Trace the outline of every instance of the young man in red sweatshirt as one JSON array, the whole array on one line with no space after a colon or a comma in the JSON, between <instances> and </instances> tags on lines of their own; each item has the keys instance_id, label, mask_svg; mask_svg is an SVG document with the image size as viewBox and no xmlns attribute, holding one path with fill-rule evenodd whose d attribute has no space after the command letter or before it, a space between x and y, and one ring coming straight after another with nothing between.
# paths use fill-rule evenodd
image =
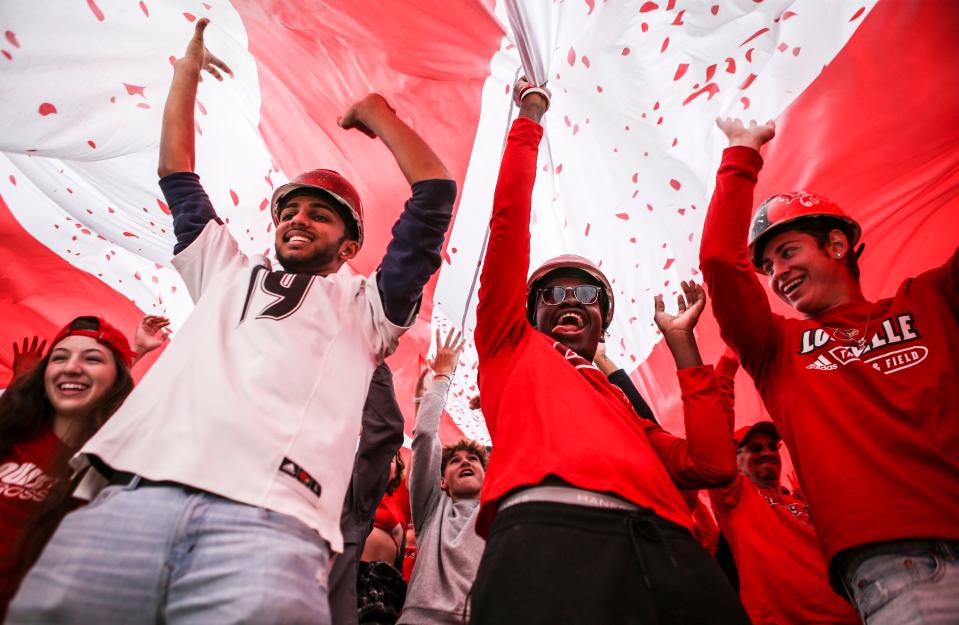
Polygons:
<instances>
[{"instance_id":1,"label":"young man in red sweatshirt","mask_svg":"<svg viewBox=\"0 0 959 625\"><path fill-rule=\"evenodd\" d=\"M943 265L904 282L893 296L872 302L866 300L858 284L857 246L861 227L837 206L821 196L800 192L774 196L758 209L750 227L754 188L762 161L758 149L775 135L774 124L744 126L739 120L719 120L731 146L724 153L703 233L700 262L724 340L731 346L754 381L791 454L800 481L811 507L834 589L844 589L863 619L871 623L959 623L959 296L959 254L955 253ZM788 319L773 313L756 272L766 275L771 291L803 316Z\"/></svg>"},{"instance_id":2,"label":"young man in red sweatshirt","mask_svg":"<svg viewBox=\"0 0 959 625\"><path fill-rule=\"evenodd\" d=\"M613 317L612 289L598 268L583 257L567 256L549 261L527 281L530 247L530 208L542 128L538 123L548 106L548 92L519 80L516 91L521 111L509 134L496 189L489 242L482 275L475 334L483 408L494 446L483 489L476 531L488 540L472 591L471 624L550 623L748 623L748 618L717 565L689 534L690 514L676 486L694 488L727 483L735 476L730 437L721 422L717 428L718 391L701 392L701 380L712 375L710 367L691 366L680 371L681 386L697 390L686 398L699 408L687 416L688 443L667 434L657 424L638 417L623 394L592 363L600 336Z\"/></svg>"},{"instance_id":3,"label":"young man in red sweatshirt","mask_svg":"<svg viewBox=\"0 0 959 625\"><path fill-rule=\"evenodd\" d=\"M730 485L709 491L712 506L736 564L740 585L740 597L753 625L855 625L861 621L848 603L828 587L825 565L805 499L781 485L781 438L774 423L763 421L734 430L735 414L734 410L733 379L738 368L738 360L725 354L716 366L718 381L725 400L725 417L737 446L736 455L739 473Z\"/></svg>"}]
</instances>

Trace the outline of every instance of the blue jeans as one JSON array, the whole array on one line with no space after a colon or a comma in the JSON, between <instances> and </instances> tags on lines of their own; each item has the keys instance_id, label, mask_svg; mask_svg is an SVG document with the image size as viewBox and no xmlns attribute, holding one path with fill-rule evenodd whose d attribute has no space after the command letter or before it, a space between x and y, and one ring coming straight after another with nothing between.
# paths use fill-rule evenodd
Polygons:
<instances>
[{"instance_id":1,"label":"blue jeans","mask_svg":"<svg viewBox=\"0 0 959 625\"><path fill-rule=\"evenodd\" d=\"M174 486L142 486L136 477L128 486L109 486L88 505L68 515L21 586L9 610L7 624L44 623L126 625L161 623L172 625L250 623L327 625L330 621L327 593L329 545L314 531L294 517L232 501L201 491Z\"/></svg>"},{"instance_id":2,"label":"blue jeans","mask_svg":"<svg viewBox=\"0 0 959 625\"><path fill-rule=\"evenodd\" d=\"M953 625L959 622L959 541L918 540L914 541L896 541L894 552L856 557L847 565L843 579L848 592L865 625Z\"/></svg>"}]
</instances>

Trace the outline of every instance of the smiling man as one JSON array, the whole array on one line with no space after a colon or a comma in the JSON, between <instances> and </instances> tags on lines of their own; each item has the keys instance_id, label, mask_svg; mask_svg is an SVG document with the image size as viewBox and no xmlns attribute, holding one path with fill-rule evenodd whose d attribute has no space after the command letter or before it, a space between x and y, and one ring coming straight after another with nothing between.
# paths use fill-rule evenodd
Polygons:
<instances>
[{"instance_id":1,"label":"smiling man","mask_svg":"<svg viewBox=\"0 0 959 625\"><path fill-rule=\"evenodd\" d=\"M875 301L866 300L858 283L860 224L823 196L802 192L779 194L761 204L750 222L754 189L763 160L757 150L775 135L773 123L744 125L740 120L724 119L717 122L728 138L704 229L700 261L723 337L752 378L794 461L798 477L815 515L816 528L834 589L843 590L868 623L959 623L959 334L959 250L941 266L904 281L894 295ZM801 314L799 319L774 314L757 274L764 275L773 294Z\"/></svg>"},{"instance_id":2,"label":"smiling man","mask_svg":"<svg viewBox=\"0 0 959 625\"><path fill-rule=\"evenodd\" d=\"M828 587L826 569L805 499L781 485L781 438L775 424L767 420L733 431L735 418L733 388L738 361L725 354L716 367L720 385L726 397L725 413L729 429L736 441L739 475L729 486L709 491L712 507L723 534L730 546L740 582L740 597L753 625L853 625L860 622L856 612Z\"/></svg>"},{"instance_id":3,"label":"smiling man","mask_svg":"<svg viewBox=\"0 0 959 625\"><path fill-rule=\"evenodd\" d=\"M538 146L544 129L538 123L548 106L548 93L521 80L514 89L520 112L510 131L495 192L489 242L481 278L475 335L483 409L494 448L482 493L476 532L488 539L471 594L472 624L635 623L748 623L734 592L709 554L692 538L690 512L676 487L695 488L724 485L736 476L726 424L707 418L687 429L688 442L671 436L653 422L639 417L624 394L592 363L600 338L613 319L614 297L608 281L596 265L581 256L565 255L548 261L529 276L531 193L536 177Z\"/></svg>"},{"instance_id":4,"label":"smiling man","mask_svg":"<svg viewBox=\"0 0 959 625\"><path fill-rule=\"evenodd\" d=\"M81 451L110 484L91 505L68 517L22 588L11 610L9 622L184 623L329 623L327 583L331 553L342 551L341 508L353 464L362 409L373 372L415 317L423 285L440 264L440 250L451 215L456 186L437 156L395 113L381 96L371 94L348 109L339 124L384 140L412 190L379 269L369 277L354 275L343 265L361 249L364 231L362 204L353 186L340 174L323 168L299 176L275 190L271 203L279 270L261 255L247 256L217 217L194 171L194 100L202 68L219 78L230 70L203 47L205 20L199 20L185 57L177 61L164 115L160 151L160 184L171 208L177 240L174 261L196 305L171 345L113 419Z\"/></svg>"}]
</instances>

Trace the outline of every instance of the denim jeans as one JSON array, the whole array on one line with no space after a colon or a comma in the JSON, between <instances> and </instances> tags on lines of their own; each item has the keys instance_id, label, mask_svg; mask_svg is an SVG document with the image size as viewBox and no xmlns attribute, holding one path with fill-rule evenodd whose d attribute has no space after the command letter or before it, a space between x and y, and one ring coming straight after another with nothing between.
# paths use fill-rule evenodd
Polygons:
<instances>
[{"instance_id":1,"label":"denim jeans","mask_svg":"<svg viewBox=\"0 0 959 625\"><path fill-rule=\"evenodd\" d=\"M844 584L865 625L953 625L959 622L959 541L918 540L914 541L896 541L895 551L855 558L847 565L844 575Z\"/></svg>"},{"instance_id":2,"label":"denim jeans","mask_svg":"<svg viewBox=\"0 0 959 625\"><path fill-rule=\"evenodd\" d=\"M173 625L250 623L327 625L330 621L327 593L329 546L315 531L291 516L231 501L208 493L176 486L142 486L136 477L128 486L108 486L88 505L68 515L25 580L9 609L7 624L52 623L123 625L158 623Z\"/></svg>"}]
</instances>

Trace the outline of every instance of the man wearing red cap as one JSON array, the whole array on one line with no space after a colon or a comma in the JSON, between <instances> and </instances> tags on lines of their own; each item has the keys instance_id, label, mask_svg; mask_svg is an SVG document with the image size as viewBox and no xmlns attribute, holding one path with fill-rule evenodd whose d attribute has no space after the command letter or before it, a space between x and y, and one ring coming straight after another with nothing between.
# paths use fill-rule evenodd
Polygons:
<instances>
[{"instance_id":1,"label":"man wearing red cap","mask_svg":"<svg viewBox=\"0 0 959 625\"><path fill-rule=\"evenodd\" d=\"M717 122L729 139L705 224L700 261L724 340L731 346L754 381L791 454L801 486L810 503L833 588L844 591L868 623L959 623L959 318L959 253L954 253L942 266L905 281L893 296L870 303L858 284L859 224L826 197L802 192L777 195L760 206L750 224L754 188L762 161L758 149L775 135L774 126L727 119ZM766 275L771 291L803 316L797 320L773 313L756 272Z\"/></svg>"},{"instance_id":2,"label":"man wearing red cap","mask_svg":"<svg viewBox=\"0 0 959 625\"><path fill-rule=\"evenodd\" d=\"M185 57L177 61L163 120L159 173L173 216L177 241L174 262L197 306L173 343L114 418L81 450L110 484L93 504L68 518L29 577L11 615L12 622L179 623L329 623L327 580L331 553L343 550L339 518L354 459L362 409L373 372L415 318L423 285L436 270L455 195L455 184L437 156L394 112L381 96L370 95L348 109L339 124L383 139L413 189L378 272L368 278L340 269L363 245L363 212L358 193L343 176L328 170L313 170L276 189L271 202L279 271L262 255L247 256L218 218L193 171L194 111L197 84L202 68L219 78L230 69L203 47L205 20L199 20Z\"/></svg>"},{"instance_id":3,"label":"man wearing red cap","mask_svg":"<svg viewBox=\"0 0 959 625\"><path fill-rule=\"evenodd\" d=\"M784 487L780 481L782 462L780 452L781 436L772 421L761 421L751 426L740 427L733 433L737 447L736 454L739 473L730 486L709 490L712 506L723 534L729 544L739 575L741 600L754 625L852 625L860 622L856 612L828 587L826 568L805 499ZM735 418L732 382L739 364L734 357L723 355L716 367L720 386L725 396L725 410L729 431L733 432Z\"/></svg>"},{"instance_id":4,"label":"man wearing red cap","mask_svg":"<svg viewBox=\"0 0 959 625\"><path fill-rule=\"evenodd\" d=\"M708 418L687 422L688 445L636 414L625 395L592 364L601 335L613 319L613 292L604 274L586 258L570 255L552 259L526 279L530 250L529 221L542 127L538 123L548 106L548 93L521 80L515 89L520 114L510 130L494 197L489 243L481 277L475 334L483 408L494 447L481 495L477 532L488 539L471 593L471 624L551 623L746 623L748 618L715 562L690 534L691 518L677 487L696 488L725 484L735 477L731 441L724 425L711 418L718 410L718 391L703 384L712 376L711 368L693 366L680 370L680 384Z\"/></svg>"}]
</instances>

